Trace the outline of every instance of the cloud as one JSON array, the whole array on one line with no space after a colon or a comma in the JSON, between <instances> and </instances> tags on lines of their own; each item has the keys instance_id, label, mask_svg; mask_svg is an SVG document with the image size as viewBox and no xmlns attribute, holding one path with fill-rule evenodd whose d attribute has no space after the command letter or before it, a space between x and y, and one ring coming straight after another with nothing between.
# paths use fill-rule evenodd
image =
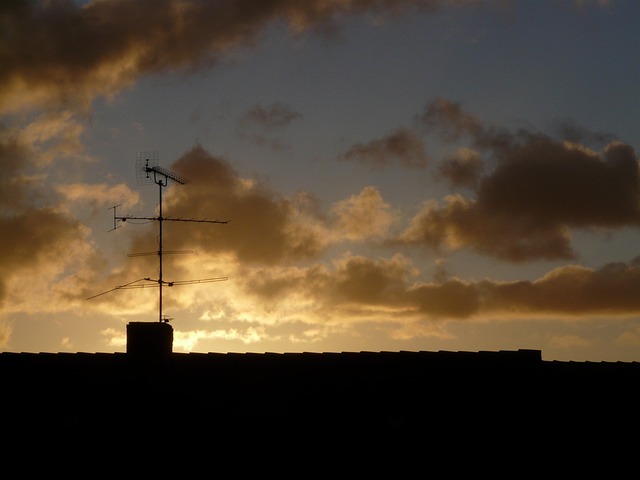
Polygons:
<instances>
[{"instance_id":1,"label":"cloud","mask_svg":"<svg viewBox=\"0 0 640 480\"><path fill-rule=\"evenodd\" d=\"M0 8L0 30L3 34L0 44L3 68L0 73L0 112L20 111L28 107L66 105L86 110L97 95L111 97L122 89L130 86L141 76L160 72L191 71L223 61L231 50L255 45L268 23L284 21L293 33L298 34L311 28L328 31L334 28L343 17L366 12L376 13L380 18L386 13L397 13L413 8L435 8L443 4L443 0L364 0L294 2L283 0L239 0L227 2L205 2L194 0L147 0L93 1L78 5L71 0L63 1L4 2Z\"/></svg>"},{"instance_id":2,"label":"cloud","mask_svg":"<svg viewBox=\"0 0 640 480\"><path fill-rule=\"evenodd\" d=\"M175 172L191 181L187 185L170 187L164 195L163 209L167 217L181 219L229 221L227 224L215 225L185 222L173 226L170 220L164 222L164 238L171 249L187 248L229 254L241 262L273 265L277 263L311 260L324 253L332 245L345 241L361 241L383 237L393 222L393 211L374 187L366 187L358 194L333 204L328 214L324 214L316 199L308 193L300 192L291 198L285 198L254 180L241 178L226 161L212 155L200 146L196 146L177 160L172 167ZM131 247L135 250L145 251L154 244L155 232L147 231L136 236Z\"/></svg>"},{"instance_id":3,"label":"cloud","mask_svg":"<svg viewBox=\"0 0 640 480\"><path fill-rule=\"evenodd\" d=\"M637 155L632 147L616 140L611 142L599 153L582 145L523 130L513 133L501 128L487 127L477 118L463 111L459 106L440 99L427 107L421 121L429 131L438 133L448 142L468 141L464 155L447 159L441 164L440 173L453 181L475 187L475 198L466 198L459 195L446 196L443 204L433 201L425 202L408 227L397 239L400 243L423 244L433 248L459 249L465 247L511 262L519 262L543 259L572 259L577 257L571 246L571 229L596 227L607 228L640 225L640 180Z\"/></svg>"},{"instance_id":4,"label":"cloud","mask_svg":"<svg viewBox=\"0 0 640 480\"><path fill-rule=\"evenodd\" d=\"M333 231L344 239L352 241L360 241L377 237L383 237L394 222L394 213L390 205L384 201L378 190L374 187L370 186L364 188L358 195L354 195L347 199L335 203L332 208L332 213L335 217Z\"/></svg>"},{"instance_id":5,"label":"cloud","mask_svg":"<svg viewBox=\"0 0 640 480\"><path fill-rule=\"evenodd\" d=\"M524 281L505 283L487 284L482 287L488 287L486 293L485 308L491 311L503 310L507 312L540 313L577 315L586 314L625 314L639 311L640 301L635 294L640 286L640 267L636 259L628 263L618 262L607 264L596 270L572 265L557 268L534 282Z\"/></svg>"},{"instance_id":6,"label":"cloud","mask_svg":"<svg viewBox=\"0 0 640 480\"><path fill-rule=\"evenodd\" d=\"M186 302L189 306L202 305L215 310L217 329L209 333L199 332L199 327L181 340L185 345L211 338L241 339L248 343L253 338L273 338L274 331L265 327L304 325L295 327L311 338L321 338L329 331L339 329L345 333L353 330L359 324L377 324L395 338L433 337L442 339L451 337L446 328L447 323L453 321L497 321L510 319L514 316L533 319L552 318L565 320L604 317L637 315L640 311L640 302L636 293L640 287L640 270L638 261L610 263L596 269L572 265L556 269L533 281L467 281L455 278L436 282L424 282L419 279L419 272L410 259L400 254L385 258L372 258L359 255L346 254L329 264L318 263L307 266L251 266L236 264L231 283L224 286L235 290L235 307L215 299L222 294L216 292L221 287L211 287L194 294L192 290L172 290L166 298L169 309ZM147 310L147 305L154 302L155 289L147 298L136 291L127 296L120 291L117 304L119 314ZM580 341L577 337L564 336L553 339L558 344ZM105 304L112 314L116 305L111 301ZM247 329L254 331L249 338Z\"/></svg>"},{"instance_id":7,"label":"cloud","mask_svg":"<svg viewBox=\"0 0 640 480\"><path fill-rule=\"evenodd\" d=\"M442 249L455 250L467 247L486 255L513 262L519 262L543 259L573 259L576 254L571 248L569 230L561 225L549 225L544 228L530 222L525 218L520 219L516 216L502 215L480 209L476 201L464 199L461 195L447 195L444 201L444 205L434 200L425 202L408 227L393 241L397 243L423 245L438 250Z\"/></svg>"},{"instance_id":8,"label":"cloud","mask_svg":"<svg viewBox=\"0 0 640 480\"><path fill-rule=\"evenodd\" d=\"M166 221L166 243L174 248L199 248L234 255L239 261L272 264L286 260L312 258L325 249L326 245L315 224L322 219L314 218L312 212L300 212L295 200L284 198L258 182L240 177L227 162L210 154L198 145L180 157L172 166L173 171L190 180L188 185L171 187L166 191L164 207L167 216L178 218L229 221L229 224L219 225L183 224L169 227ZM133 247L144 249L143 244L149 245L149 235L138 237Z\"/></svg>"},{"instance_id":9,"label":"cloud","mask_svg":"<svg viewBox=\"0 0 640 480\"><path fill-rule=\"evenodd\" d=\"M575 335L557 335L550 339L549 344L554 346L563 348L584 347L589 346L592 342L582 337Z\"/></svg>"},{"instance_id":10,"label":"cloud","mask_svg":"<svg viewBox=\"0 0 640 480\"><path fill-rule=\"evenodd\" d=\"M418 270L407 257L397 254L388 259L346 254L331 265L317 264L306 268L286 267L263 269L243 269L242 275L237 279L246 295L255 299L255 308L271 311L289 311L286 306L296 305L294 318L302 318L322 324L333 321L348 323L367 321L391 322L407 326L417 322L442 322L450 320L493 319L510 318L514 315L533 318L552 317L569 319L590 316L632 315L640 312L640 301L636 293L640 287L640 269L638 261L611 263L596 269L573 265L558 268L533 281L467 281L456 278L433 282L420 282Z\"/></svg>"},{"instance_id":11,"label":"cloud","mask_svg":"<svg viewBox=\"0 0 640 480\"><path fill-rule=\"evenodd\" d=\"M85 128L78 117L67 109L28 116L23 126L0 127L0 159L3 169L0 175L0 227L3 233L0 239L0 247L3 252L3 260L0 266L0 307L17 311L36 311L47 301L47 311L72 308L73 303L64 304L64 298L87 273L84 269L101 262L90 239L90 231L79 219L75 209L104 207L105 193L122 194L124 201L137 202L136 194L123 187L89 186L78 183L56 183L68 173L73 178L80 168L93 160L84 153L81 138Z\"/></svg>"},{"instance_id":12,"label":"cloud","mask_svg":"<svg viewBox=\"0 0 640 480\"><path fill-rule=\"evenodd\" d=\"M0 217L0 228L3 234L0 238L0 248L3 252L3 260L0 266L0 308L10 308L14 311L37 311L46 304L45 310L50 311L73 308L72 304L61 301L60 295L54 292L68 288L67 282L75 283L84 268L90 269L96 258L88 238L90 232L81 223L69 216L49 207L38 209L27 209L16 215L9 217Z\"/></svg>"},{"instance_id":13,"label":"cloud","mask_svg":"<svg viewBox=\"0 0 640 480\"><path fill-rule=\"evenodd\" d=\"M131 208L139 202L140 198L139 192L134 191L124 184L111 185L103 184L88 184L75 183L71 184L60 184L55 186L57 193L66 200L68 204L76 204L80 203L86 207L90 206L94 212L99 208L101 209L106 205L113 203L114 199L118 199L119 205L123 209Z\"/></svg>"},{"instance_id":14,"label":"cloud","mask_svg":"<svg viewBox=\"0 0 640 480\"><path fill-rule=\"evenodd\" d=\"M190 351L194 349L198 343L204 341L212 339L222 339L226 341L238 340L245 344L251 344L265 339L268 335L263 328L250 327L243 331L235 329L221 330L223 329L209 331L207 330L198 330L186 332L182 332L176 331L173 345L174 349L181 349L185 351Z\"/></svg>"},{"instance_id":15,"label":"cloud","mask_svg":"<svg viewBox=\"0 0 640 480\"><path fill-rule=\"evenodd\" d=\"M556 141L548 138L532 137L525 144L514 146L506 151L498 167L479 184L478 201L481 207L505 215L518 215L528 217L531 221L543 226L557 224L581 227L597 226L604 227L637 226L640 219L640 186L637 155L631 146L617 142L609 143L601 154L574 144Z\"/></svg>"},{"instance_id":16,"label":"cloud","mask_svg":"<svg viewBox=\"0 0 640 480\"><path fill-rule=\"evenodd\" d=\"M295 120L301 117L301 114L292 109L288 105L277 102L265 107L261 105L257 105L245 112L240 121L240 125L253 125L261 128L265 130L272 130L284 128L290 124Z\"/></svg>"},{"instance_id":17,"label":"cloud","mask_svg":"<svg viewBox=\"0 0 640 480\"><path fill-rule=\"evenodd\" d=\"M317 310L321 306L327 310L321 314L341 312L340 319L371 319L384 312L383 318L401 323L425 319L439 321L448 319L487 318L498 319L509 315L530 316L580 317L584 315L634 315L640 312L640 301L636 293L640 287L640 268L636 262L607 264L596 270L574 265L561 267L534 281L499 282L487 280L473 282L459 279L451 279L438 282L416 282L418 271L407 257L397 254L389 259L375 259L354 255L347 255L334 263L333 269L317 266L307 269L285 269L275 273L262 271L247 279L244 287L255 295L273 302L278 299L288 299L290 294L304 295L308 304ZM389 318L388 312L396 312Z\"/></svg>"},{"instance_id":18,"label":"cloud","mask_svg":"<svg viewBox=\"0 0 640 480\"><path fill-rule=\"evenodd\" d=\"M563 119L565 120L556 121L552 126L554 130L556 130L559 137L576 144L580 143L587 144L591 143L606 144L613 142L616 138L614 134L610 133L596 132L579 125L571 119Z\"/></svg>"},{"instance_id":19,"label":"cloud","mask_svg":"<svg viewBox=\"0 0 640 480\"><path fill-rule=\"evenodd\" d=\"M385 167L396 163L404 167L412 169L423 169L428 163L428 159L423 141L418 134L410 130L402 128L396 131L387 137L369 142L365 144L356 144L350 147L340 158L348 161L355 160L373 167Z\"/></svg>"},{"instance_id":20,"label":"cloud","mask_svg":"<svg viewBox=\"0 0 640 480\"><path fill-rule=\"evenodd\" d=\"M84 153L83 138L93 102L99 97L112 98L144 76L170 72L188 73L234 59L234 55L257 44L267 26L280 21L296 36L309 29L329 33L347 16L369 12L382 17L411 9L437 7L441 1L385 1L292 2L283 0L243 0L228 2L203 2L195 0L133 0L76 2L65 0L1 2L0 7L0 114L4 115L0 128L0 196L2 237L0 243L6 258L0 267L0 305L4 305L10 289L13 309L30 308L20 289L29 283L29 275L37 275L43 299L56 288L55 298L76 301L100 284L117 285L129 280L122 265L105 272L106 262L96 254L88 232L73 211L87 206L96 211L109 195L121 197L125 209L138 199L123 186L94 185L83 182L77 162L94 161ZM168 229L168 240L175 239L176 248L186 243L213 248L247 262L274 263L287 258L313 258L328 247L327 225L312 209L309 194L286 200L258 184L238 177L227 165L196 151L188 153L177 165L196 180L181 194L179 188L167 194L167 205L178 215L230 219L231 225L215 225L200 235ZM267 131L284 128L300 115L286 105L276 103L249 111L252 126ZM155 233L149 232L134 238L131 245L144 251L154 247ZM125 269L130 273L148 275L142 266ZM71 274L71 263L83 267ZM216 234L216 228L227 228L224 235ZM344 226L347 216L343 211L340 217ZM75 257L68 255L69 249L78 253Z\"/></svg>"},{"instance_id":21,"label":"cloud","mask_svg":"<svg viewBox=\"0 0 640 480\"><path fill-rule=\"evenodd\" d=\"M357 255L347 254L335 261L331 267L323 264L313 265L307 268L293 267L285 267L274 269L247 270L240 280L246 295L254 297L259 305L268 305L271 310L283 304L294 304L299 305L297 313L303 317L321 323L331 322L332 318L344 322L388 316L389 312L407 307L399 303L410 279L417 275L417 271L406 257L398 254L389 259L372 259Z\"/></svg>"},{"instance_id":22,"label":"cloud","mask_svg":"<svg viewBox=\"0 0 640 480\"><path fill-rule=\"evenodd\" d=\"M290 198L285 198L256 181L243 178L224 160L212 155L199 145L182 156L171 166L170 170L191 181L184 185L171 184L163 194L163 249L172 252L191 252L195 255L166 255L164 263L173 280L227 276L233 277L233 285L242 285L245 277L261 276L242 295L270 297L269 291L276 297L289 286L299 288L299 279L289 276L293 273L315 276L323 269L306 271L303 266L318 259L334 244L382 239L393 222L393 211L374 187L366 187L358 194L334 203L325 215L320 204L311 194L300 192ZM94 279L77 292L76 300L89 297L139 279L148 278L150 273L157 269L158 222L139 222L147 225L137 225L133 218L120 225L131 232L129 251L136 253L150 252L148 256L124 262L106 272L96 273ZM126 290L119 290L118 311L123 314L138 311L142 299L154 293ZM86 185L73 185L65 193L70 197L87 200L107 198L114 192L103 186L90 192ZM202 301L187 294L171 293L177 304L194 306ZM109 304L108 298L100 296L91 301L96 304ZM229 223L209 224L199 220L209 220ZM309 277L303 283L309 284Z\"/></svg>"},{"instance_id":23,"label":"cloud","mask_svg":"<svg viewBox=\"0 0 640 480\"><path fill-rule=\"evenodd\" d=\"M37 115L20 126L6 126L0 123L0 159L3 169L0 175L0 202L4 212L18 210L23 206L27 206L40 200L47 195L43 189L47 174L47 168L53 165L55 160L67 159L87 161L83 154L81 139L84 128L68 110Z\"/></svg>"},{"instance_id":24,"label":"cloud","mask_svg":"<svg viewBox=\"0 0 640 480\"><path fill-rule=\"evenodd\" d=\"M624 332L618 337L617 342L623 345L629 345L640 346L640 327L633 330L629 330Z\"/></svg>"},{"instance_id":25,"label":"cloud","mask_svg":"<svg viewBox=\"0 0 640 480\"><path fill-rule=\"evenodd\" d=\"M428 104L421 115L417 115L415 119L418 126L422 126L428 131L434 131L438 133L450 142L454 142L468 136L472 137L477 145L483 145L486 134L486 129L481 120L475 116L463 110L460 104L448 100L444 98L440 97ZM493 137L499 136L494 133Z\"/></svg>"},{"instance_id":26,"label":"cloud","mask_svg":"<svg viewBox=\"0 0 640 480\"><path fill-rule=\"evenodd\" d=\"M36 286L40 289L39 294L43 298L52 288L47 282L59 281L62 272L80 258L73 259L67 252L76 250L79 256L89 255L88 232L79 220L70 214L59 191L54 188L50 177L56 162L67 161L69 165L83 164L90 160L84 156L81 140L84 127L72 113L66 110L33 115L21 126L0 126L0 163L2 167L0 174L0 228L3 233L0 239L0 248L3 252L3 260L0 266L0 306L6 306L6 299L11 297L13 308L34 308L40 302L32 300ZM56 308L52 301L51 309Z\"/></svg>"},{"instance_id":27,"label":"cloud","mask_svg":"<svg viewBox=\"0 0 640 480\"><path fill-rule=\"evenodd\" d=\"M11 324L6 321L0 320L0 348L4 348L8 344L13 332L13 328Z\"/></svg>"},{"instance_id":28,"label":"cloud","mask_svg":"<svg viewBox=\"0 0 640 480\"><path fill-rule=\"evenodd\" d=\"M245 112L240 119L237 126L237 131L240 138L249 140L259 145L266 146L277 150L285 147L285 144L279 139L265 134L281 131L297 119L299 119L302 115L284 103L277 102L265 107L261 105L257 105Z\"/></svg>"},{"instance_id":29,"label":"cloud","mask_svg":"<svg viewBox=\"0 0 640 480\"><path fill-rule=\"evenodd\" d=\"M394 255L390 260L378 259L372 259L360 256L348 255L336 262L335 280L330 283L331 297L341 303L367 305L367 306L386 305L391 307L398 302L398 296L410 278L417 273L408 259L401 255Z\"/></svg>"},{"instance_id":30,"label":"cloud","mask_svg":"<svg viewBox=\"0 0 640 480\"><path fill-rule=\"evenodd\" d=\"M454 186L467 187L474 189L476 188L484 170L484 164L478 152L465 147L461 147L451 156L443 160L439 165L437 176L447 180Z\"/></svg>"}]
</instances>

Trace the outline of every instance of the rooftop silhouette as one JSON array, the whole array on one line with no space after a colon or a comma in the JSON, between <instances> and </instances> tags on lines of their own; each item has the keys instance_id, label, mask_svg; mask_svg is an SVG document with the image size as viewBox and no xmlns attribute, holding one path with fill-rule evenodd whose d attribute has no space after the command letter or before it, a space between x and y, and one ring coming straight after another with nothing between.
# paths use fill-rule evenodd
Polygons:
<instances>
[{"instance_id":1,"label":"rooftop silhouette","mask_svg":"<svg viewBox=\"0 0 640 480\"><path fill-rule=\"evenodd\" d=\"M2 411L10 412L3 428L5 435L54 436L73 439L79 444L118 428L118 445L138 446L143 442L214 435L219 454L238 455L251 445L263 452L275 448L267 439L277 437L279 447L301 448L301 440L324 438L334 446L366 445L389 455L414 447L442 449L444 445L473 442L476 453L490 437L492 448L538 448L541 441L556 448L592 445L638 427L640 362L578 362L544 361L539 350L489 351L407 351L299 353L172 353L173 328L167 322L136 322L128 324L126 353L0 353L0 375L3 381Z\"/></svg>"}]
</instances>

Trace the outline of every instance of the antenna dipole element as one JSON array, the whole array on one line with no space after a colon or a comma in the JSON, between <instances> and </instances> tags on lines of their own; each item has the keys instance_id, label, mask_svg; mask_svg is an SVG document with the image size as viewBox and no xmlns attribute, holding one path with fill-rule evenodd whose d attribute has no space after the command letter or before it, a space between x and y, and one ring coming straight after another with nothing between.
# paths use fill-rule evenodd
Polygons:
<instances>
[{"instance_id":1,"label":"antenna dipole element","mask_svg":"<svg viewBox=\"0 0 640 480\"><path fill-rule=\"evenodd\" d=\"M155 183L155 181L153 177L147 169L152 168L157 166L159 161L159 152L138 152L136 156L136 164L135 164L137 184L140 185L145 185Z\"/></svg>"}]
</instances>

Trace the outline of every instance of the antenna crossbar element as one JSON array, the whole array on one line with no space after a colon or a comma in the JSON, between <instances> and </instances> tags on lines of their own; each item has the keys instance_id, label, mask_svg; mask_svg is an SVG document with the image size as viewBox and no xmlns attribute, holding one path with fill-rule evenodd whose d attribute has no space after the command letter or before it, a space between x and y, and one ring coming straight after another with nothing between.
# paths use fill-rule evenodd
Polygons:
<instances>
[{"instance_id":1,"label":"antenna crossbar element","mask_svg":"<svg viewBox=\"0 0 640 480\"><path fill-rule=\"evenodd\" d=\"M131 220L161 221L187 222L196 223L208 223L225 224L230 222L227 220L217 220L201 219L189 218L189 219L178 217L163 217L157 216L153 217L143 216L134 216L130 215L120 216L117 215L116 208L121 205L119 205L109 208L114 210L114 229L119 228L115 225L117 221L124 222Z\"/></svg>"},{"instance_id":2,"label":"antenna crossbar element","mask_svg":"<svg viewBox=\"0 0 640 480\"><path fill-rule=\"evenodd\" d=\"M147 173L154 173L154 179L155 183L158 183L157 177L158 178L157 174L165 177L165 186L166 184L166 180L170 179L180 184L185 184L189 182L189 180L181 176L176 173L163 168L158 166L150 167L146 166L145 169Z\"/></svg>"},{"instance_id":3,"label":"antenna crossbar element","mask_svg":"<svg viewBox=\"0 0 640 480\"><path fill-rule=\"evenodd\" d=\"M148 277L136 280L127 284L117 286L104 292L88 297L87 300L109 293L116 290L127 289L131 289L148 288L159 287L161 282L160 280L155 280ZM218 282L228 280L228 277L216 277L194 280L176 281L168 282L163 280L161 283L169 287L183 285ZM149 282L151 283L137 283L143 281Z\"/></svg>"},{"instance_id":4,"label":"antenna crossbar element","mask_svg":"<svg viewBox=\"0 0 640 480\"><path fill-rule=\"evenodd\" d=\"M123 289L143 288L153 286L158 286L151 284L139 284L137 283L148 279L142 278L123 285L117 286L111 289L101 293L88 297L87 300L89 300L116 290Z\"/></svg>"},{"instance_id":5,"label":"antenna crossbar element","mask_svg":"<svg viewBox=\"0 0 640 480\"><path fill-rule=\"evenodd\" d=\"M157 255L159 259L159 277L156 281L149 278L139 279L124 285L117 286L109 290L87 298L91 299L118 289L131 289L136 288L159 287L159 321L163 322L167 318L162 311L162 286L168 286L215 282L227 280L227 277L218 277L196 280L189 280L169 282L163 280L163 254L192 253L188 251L163 251L163 221L225 224L229 221L198 219L190 219L171 217L163 217L162 210L162 188L167 186L169 180L185 185L189 180L174 172L158 166L158 152L142 152L137 155L136 162L136 174L139 185L146 184L153 182L159 186L159 216L117 216L117 209L120 205L113 206L114 231L118 226L118 221L123 222L131 220L159 221L159 250L155 252L147 252L135 254L129 254L129 256L138 256ZM144 281L148 283L139 283Z\"/></svg>"},{"instance_id":6,"label":"antenna crossbar element","mask_svg":"<svg viewBox=\"0 0 640 480\"><path fill-rule=\"evenodd\" d=\"M163 220L166 221L184 222L201 223L210 223L225 224L230 222L227 220L224 221L220 220L197 219L191 218L187 219L183 218L176 217L178 218L170 217L164 217Z\"/></svg>"},{"instance_id":7,"label":"antenna crossbar element","mask_svg":"<svg viewBox=\"0 0 640 480\"><path fill-rule=\"evenodd\" d=\"M168 286L184 285L195 284L216 282L229 280L227 276L223 277L217 277L201 279L168 282Z\"/></svg>"},{"instance_id":8,"label":"antenna crossbar element","mask_svg":"<svg viewBox=\"0 0 640 480\"><path fill-rule=\"evenodd\" d=\"M160 251L158 250L159 251L149 252L135 253L131 253L126 256L130 257L147 256L156 255L160 255ZM186 254L193 253L193 250L185 250L181 251L175 250L163 250L162 254L164 255L169 254Z\"/></svg>"}]
</instances>

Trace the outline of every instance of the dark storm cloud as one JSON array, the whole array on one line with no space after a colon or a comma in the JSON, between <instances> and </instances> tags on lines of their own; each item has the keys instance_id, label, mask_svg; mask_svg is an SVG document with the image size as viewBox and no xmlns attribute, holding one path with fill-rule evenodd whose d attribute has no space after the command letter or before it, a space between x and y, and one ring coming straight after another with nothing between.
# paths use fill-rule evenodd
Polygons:
<instances>
[{"instance_id":1,"label":"dark storm cloud","mask_svg":"<svg viewBox=\"0 0 640 480\"><path fill-rule=\"evenodd\" d=\"M57 198L42 187L47 178L38 173L37 163L44 161L20 131L0 127L0 250L2 257L0 264L0 307L5 300L7 284L13 276L22 274L24 270L39 266L43 270L61 258L68 258L67 250L77 238L81 237L81 227L80 223L56 207L44 206L55 202Z\"/></svg>"},{"instance_id":2,"label":"dark storm cloud","mask_svg":"<svg viewBox=\"0 0 640 480\"><path fill-rule=\"evenodd\" d=\"M640 266L637 259L627 263L621 262L609 263L596 270L578 266L568 266L559 268L532 282L524 281L497 284L487 283L482 286L486 299L483 304L487 310L519 311L524 313L581 315L586 314L629 314L640 311L640 299L637 294L640 284Z\"/></svg>"},{"instance_id":3,"label":"dark storm cloud","mask_svg":"<svg viewBox=\"0 0 640 480\"><path fill-rule=\"evenodd\" d=\"M451 156L442 161L439 166L437 176L441 177L447 180L454 186L475 188L482 176L484 165L478 153L467 149L461 149Z\"/></svg>"},{"instance_id":4,"label":"dark storm cloud","mask_svg":"<svg viewBox=\"0 0 640 480\"><path fill-rule=\"evenodd\" d=\"M499 282L484 280L476 282L454 279L428 283L413 283L416 271L405 257L398 255L391 259L375 259L358 256L349 256L336 263L335 270L317 266L309 269L267 270L254 271L239 279L248 293L270 304L285 300L294 294L303 295L306 300L329 312L358 312L364 318L373 318L378 310L385 319L393 312L400 317L410 317L426 319L463 319L479 317L496 319L507 315L560 316L567 317L589 315L630 314L640 312L640 264L637 259L627 263L620 262L607 264L598 269L570 265L556 269L534 281Z\"/></svg>"},{"instance_id":5,"label":"dark storm cloud","mask_svg":"<svg viewBox=\"0 0 640 480\"><path fill-rule=\"evenodd\" d=\"M567 316L621 314L632 314L640 311L640 299L637 294L640 284L640 268L636 259L628 263L619 262L606 264L597 270L579 266L567 266L556 269L534 281L495 282L489 281L471 282L449 282L421 287L412 290L411 294L420 300L420 309L430 314L439 313L450 316L463 317L478 315L498 316L502 314L546 315ZM434 311L434 305L438 306L439 311Z\"/></svg>"},{"instance_id":6,"label":"dark storm cloud","mask_svg":"<svg viewBox=\"0 0 640 480\"><path fill-rule=\"evenodd\" d=\"M584 227L593 226L616 227L630 225L637 226L640 220L640 185L638 173L638 160L631 146L620 143L610 143L600 155L543 137L532 137L525 145L511 147L497 168L480 183L477 199L479 208L498 214L510 216L526 216L531 222L543 227L556 224Z\"/></svg>"},{"instance_id":7,"label":"dark storm cloud","mask_svg":"<svg viewBox=\"0 0 640 480\"><path fill-rule=\"evenodd\" d=\"M46 270L47 266L54 264L61 258L69 258L73 243L80 237L81 226L78 222L52 208L37 209L22 209L19 214L8 216L0 216L0 251L2 251L2 262L0 262L0 308L5 300L7 282L15 275L19 275L24 270L33 268L34 275L39 275L38 270Z\"/></svg>"},{"instance_id":8,"label":"dark storm cloud","mask_svg":"<svg viewBox=\"0 0 640 480\"><path fill-rule=\"evenodd\" d=\"M189 180L188 185L174 187L167 192L165 210L169 217L230 221L228 224L197 225L197 229L187 224L181 224L179 228L166 228L167 245L174 249L186 243L215 253L231 253L241 261L271 264L286 259L305 259L316 255L323 249L323 243L316 233L295 222L295 208L291 200L285 199L258 183L240 178L227 162L210 154L199 146L186 153L173 164L172 169ZM143 250L150 245L149 236L138 240L136 247Z\"/></svg>"},{"instance_id":9,"label":"dark storm cloud","mask_svg":"<svg viewBox=\"0 0 640 480\"><path fill-rule=\"evenodd\" d=\"M365 257L352 256L342 262L331 285L333 285L331 298L339 302L351 303L356 302L361 304L378 305L393 304L397 302L397 298L402 292L402 286L406 284L412 273L400 256L390 261L364 258Z\"/></svg>"},{"instance_id":10,"label":"dark storm cloud","mask_svg":"<svg viewBox=\"0 0 640 480\"><path fill-rule=\"evenodd\" d=\"M369 142L365 144L356 144L350 147L341 157L344 160L356 160L374 167L384 167L389 165L398 164L407 168L419 169L424 167L428 164L428 159L423 141L417 133L407 129L399 129L387 137Z\"/></svg>"},{"instance_id":11,"label":"dark storm cloud","mask_svg":"<svg viewBox=\"0 0 640 480\"><path fill-rule=\"evenodd\" d=\"M538 133L521 130L512 133L504 129L485 126L480 120L465 112L457 105L440 99L426 108L421 120L429 131L439 133L448 142L458 142L470 146L483 161L487 174L480 178L472 177L476 183L475 198L468 199L458 195L446 197L444 205L429 201L415 217L412 224L399 239L409 243L424 243L434 247L447 246L453 248L470 247L482 253L515 262L542 259L575 258L570 241L570 229L597 227L614 228L640 225L640 181L637 155L631 146L615 141L608 144L602 152L596 152L582 145ZM451 177L454 173L450 161L440 168ZM474 174L480 171L476 164Z\"/></svg>"},{"instance_id":12,"label":"dark storm cloud","mask_svg":"<svg viewBox=\"0 0 640 480\"><path fill-rule=\"evenodd\" d=\"M243 283L246 294L259 297L260 301L271 303L284 299L291 295L299 295L313 302L319 310L326 309L327 313L345 309L352 309L355 313L360 305L373 314L375 307L408 307L405 292L416 272L408 260L401 255L397 255L390 259L374 259L353 255L348 255L334 262L335 270L322 265L316 265L306 269L263 270L248 272L239 280Z\"/></svg>"},{"instance_id":13,"label":"dark storm cloud","mask_svg":"<svg viewBox=\"0 0 640 480\"><path fill-rule=\"evenodd\" d=\"M441 0L344 0L329 2L319 1L261 0L206 1L190 0L118 0L89 2L81 6L72 0L44 1L17 0L0 4L0 110L17 110L25 107L27 103L44 104L59 102L86 106L97 95L110 95L131 84L142 75L175 70L189 71L214 64L231 48L254 46L266 25L277 20L285 21L293 33L338 23L342 17L368 12L377 14L398 13L411 8L436 8L445 2Z\"/></svg>"},{"instance_id":14,"label":"dark storm cloud","mask_svg":"<svg viewBox=\"0 0 640 480\"><path fill-rule=\"evenodd\" d=\"M407 293L408 304L413 306L416 310L427 315L436 317L465 318L478 314L480 310L481 300L477 286L472 283L463 282L459 280L448 280L441 283L420 285L411 288Z\"/></svg>"},{"instance_id":15,"label":"dark storm cloud","mask_svg":"<svg viewBox=\"0 0 640 480\"><path fill-rule=\"evenodd\" d=\"M27 146L23 144L7 129L0 126L0 160L2 168L0 170L0 207L5 214L14 212L24 206L29 197L28 193L29 177L23 173L31 162L29 152Z\"/></svg>"}]
</instances>

